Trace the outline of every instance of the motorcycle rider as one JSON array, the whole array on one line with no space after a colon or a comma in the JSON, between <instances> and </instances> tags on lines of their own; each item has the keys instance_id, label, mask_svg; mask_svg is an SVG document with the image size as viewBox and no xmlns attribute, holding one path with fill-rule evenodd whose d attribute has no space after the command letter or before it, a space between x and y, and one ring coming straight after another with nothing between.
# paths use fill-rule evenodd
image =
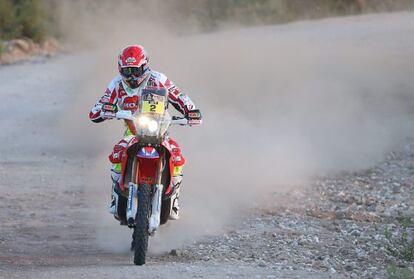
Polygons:
<instances>
[{"instance_id":1,"label":"motorcycle rider","mask_svg":"<svg viewBox=\"0 0 414 279\"><path fill-rule=\"evenodd\" d=\"M150 69L148 64L149 58L145 49L140 45L131 45L124 48L120 53L118 59L118 68L119 74L109 84L104 94L91 110L89 116L93 122L98 123L110 119L116 118L116 111L123 110L129 110L134 114L138 108L142 89L149 87L165 88L167 90L170 104L187 118L189 125L201 124L202 120L201 114L189 97L183 93L177 86L162 73ZM126 156L125 151L129 141L134 136L127 126L123 138L115 145L109 159L112 164L111 173L111 177L113 182L112 189L112 200L109 210L114 217L122 222L119 217L119 213L123 205L119 201L126 198L120 195L119 185L121 177L121 168L122 156ZM172 197L172 207L170 219L179 219L179 191L183 176L182 170L185 162L179 146L171 137L166 138L172 150L173 165L172 184L174 188L174 194Z\"/></svg>"}]
</instances>

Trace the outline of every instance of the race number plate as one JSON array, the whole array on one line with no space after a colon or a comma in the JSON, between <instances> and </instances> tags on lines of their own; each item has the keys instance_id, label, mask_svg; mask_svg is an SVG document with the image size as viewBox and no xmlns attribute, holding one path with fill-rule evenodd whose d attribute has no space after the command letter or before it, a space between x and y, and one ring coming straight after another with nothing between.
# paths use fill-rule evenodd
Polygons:
<instances>
[{"instance_id":1,"label":"race number plate","mask_svg":"<svg viewBox=\"0 0 414 279\"><path fill-rule=\"evenodd\" d=\"M147 89L143 89L142 96L142 105L141 112L143 113L147 113L164 114L166 107L168 98L167 96L167 92L165 88L145 88Z\"/></svg>"},{"instance_id":2,"label":"race number plate","mask_svg":"<svg viewBox=\"0 0 414 279\"><path fill-rule=\"evenodd\" d=\"M144 101L143 104L142 112L145 113L150 113L163 114L165 109L165 105L164 101Z\"/></svg>"},{"instance_id":3,"label":"race number plate","mask_svg":"<svg viewBox=\"0 0 414 279\"><path fill-rule=\"evenodd\" d=\"M142 111L144 113L150 113L163 114L165 110L165 97L161 95L145 92L145 94L143 94Z\"/></svg>"}]
</instances>

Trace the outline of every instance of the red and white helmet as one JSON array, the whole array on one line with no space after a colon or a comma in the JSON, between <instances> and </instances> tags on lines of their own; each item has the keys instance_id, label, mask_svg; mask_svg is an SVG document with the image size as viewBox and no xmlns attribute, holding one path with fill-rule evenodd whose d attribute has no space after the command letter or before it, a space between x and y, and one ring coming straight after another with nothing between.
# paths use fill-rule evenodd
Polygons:
<instances>
[{"instance_id":1,"label":"red and white helmet","mask_svg":"<svg viewBox=\"0 0 414 279\"><path fill-rule=\"evenodd\" d=\"M132 88L136 88L148 77L149 73L149 65L148 67L149 58L145 49L140 45L131 45L124 48L119 55L118 60L118 69L120 74L125 82Z\"/></svg>"}]
</instances>

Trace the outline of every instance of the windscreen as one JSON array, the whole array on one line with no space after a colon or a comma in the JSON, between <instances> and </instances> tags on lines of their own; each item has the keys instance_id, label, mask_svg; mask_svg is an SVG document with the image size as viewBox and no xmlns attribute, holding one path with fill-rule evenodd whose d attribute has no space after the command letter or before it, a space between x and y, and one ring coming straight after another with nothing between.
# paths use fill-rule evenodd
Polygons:
<instances>
[{"instance_id":1,"label":"windscreen","mask_svg":"<svg viewBox=\"0 0 414 279\"><path fill-rule=\"evenodd\" d=\"M168 97L166 89L162 88L147 88L142 91L139 109L138 123L137 128L137 133L143 142L147 141L150 143L159 142L166 130L165 119L168 114L167 110L168 102Z\"/></svg>"}]
</instances>

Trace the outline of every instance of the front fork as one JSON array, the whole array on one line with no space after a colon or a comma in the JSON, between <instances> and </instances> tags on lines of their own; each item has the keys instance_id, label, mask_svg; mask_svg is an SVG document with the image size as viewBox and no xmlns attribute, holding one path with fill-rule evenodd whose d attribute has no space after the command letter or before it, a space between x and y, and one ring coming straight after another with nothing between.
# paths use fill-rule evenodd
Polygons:
<instances>
[{"instance_id":1,"label":"front fork","mask_svg":"<svg viewBox=\"0 0 414 279\"><path fill-rule=\"evenodd\" d=\"M145 180L157 181L152 185L151 208L151 212L149 218L149 225L148 230L149 234L154 234L160 225L161 205L162 201L163 187L161 183L161 176L163 167L163 161L154 147L144 147L139 149L136 160L138 164L135 169L134 173L135 181L139 182ZM127 225L131 228L135 226L135 220L138 208L138 185L146 185L143 183L138 184L130 182L128 187L129 191L126 215L127 215ZM150 170L147 168L151 166L156 168L156 170ZM138 177L141 176L147 175L147 177ZM153 177L148 177L149 174Z\"/></svg>"},{"instance_id":2,"label":"front fork","mask_svg":"<svg viewBox=\"0 0 414 279\"><path fill-rule=\"evenodd\" d=\"M148 230L149 234L153 234L157 230L160 225L160 219L162 198L163 188L163 184L157 184L153 186L153 192L151 204L151 214L149 218L149 226ZM131 182L129 184L129 190L127 212L127 223L130 228L135 227L135 217L137 212L138 206L138 185Z\"/></svg>"},{"instance_id":3,"label":"front fork","mask_svg":"<svg viewBox=\"0 0 414 279\"><path fill-rule=\"evenodd\" d=\"M149 229L149 234L153 234L157 230L160 225L161 206L163 189L163 185L161 184L156 184L158 185L154 185L155 190L153 195L152 198L152 206L151 215L149 221L149 226L148 231Z\"/></svg>"},{"instance_id":4,"label":"front fork","mask_svg":"<svg viewBox=\"0 0 414 279\"><path fill-rule=\"evenodd\" d=\"M128 187L129 191L128 198L126 215L127 219L127 226L131 228L135 226L135 219L137 211L138 205L138 185L132 182L130 182Z\"/></svg>"}]
</instances>

